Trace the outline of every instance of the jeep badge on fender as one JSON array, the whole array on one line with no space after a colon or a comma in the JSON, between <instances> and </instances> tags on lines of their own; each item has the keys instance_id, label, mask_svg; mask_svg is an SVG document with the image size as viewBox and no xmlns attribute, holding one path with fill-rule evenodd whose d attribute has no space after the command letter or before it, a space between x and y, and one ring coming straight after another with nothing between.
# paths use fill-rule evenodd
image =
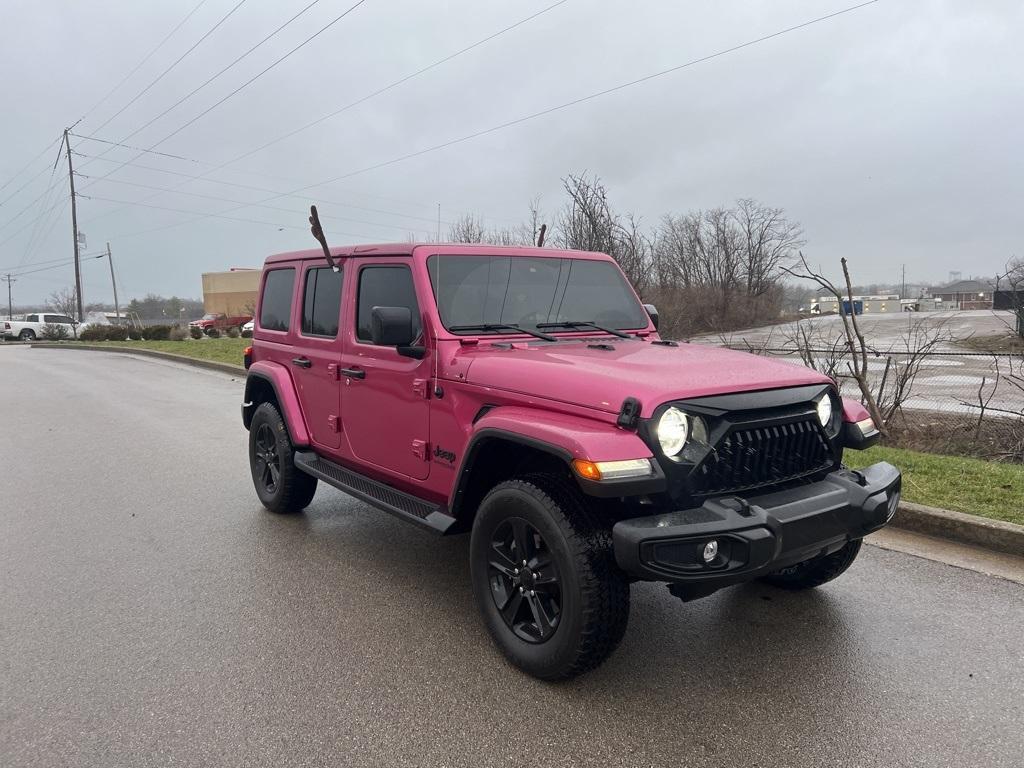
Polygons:
<instances>
[{"instance_id":1,"label":"jeep badge on fender","mask_svg":"<svg viewBox=\"0 0 1024 768\"><path fill-rule=\"evenodd\" d=\"M311 503L319 481L436 534L470 533L470 572L477 606L495 643L513 664L544 680L565 679L594 668L612 653L626 630L632 581L662 582L685 601L758 578L792 590L815 587L840 575L857 557L863 537L887 524L899 505L901 473L885 462L854 472L843 467L843 450L869 447L879 436L861 405L841 397L832 380L808 368L726 349L659 339L655 308L643 305L612 258L604 254L543 248L413 244L329 248L320 234L322 248L270 256L263 269L242 412L255 491L263 505L275 513L299 513Z\"/></svg>"}]
</instances>

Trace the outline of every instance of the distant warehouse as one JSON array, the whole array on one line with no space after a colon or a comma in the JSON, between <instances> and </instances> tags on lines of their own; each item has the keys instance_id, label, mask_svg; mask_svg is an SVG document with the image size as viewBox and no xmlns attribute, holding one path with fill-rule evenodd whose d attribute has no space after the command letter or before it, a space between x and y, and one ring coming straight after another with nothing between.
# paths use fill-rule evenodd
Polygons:
<instances>
[{"instance_id":1,"label":"distant warehouse","mask_svg":"<svg viewBox=\"0 0 1024 768\"><path fill-rule=\"evenodd\" d=\"M229 271L202 273L204 312L209 313L223 313L230 316L252 315L255 307L261 272L259 268L234 268Z\"/></svg>"},{"instance_id":2,"label":"distant warehouse","mask_svg":"<svg viewBox=\"0 0 1024 768\"><path fill-rule=\"evenodd\" d=\"M856 314L899 313L905 309L901 306L901 299L899 295L874 295L854 296L853 300ZM811 307L811 314L838 314L841 306L835 296L822 296L816 298ZM845 300L845 304L849 304L849 300Z\"/></svg>"}]
</instances>

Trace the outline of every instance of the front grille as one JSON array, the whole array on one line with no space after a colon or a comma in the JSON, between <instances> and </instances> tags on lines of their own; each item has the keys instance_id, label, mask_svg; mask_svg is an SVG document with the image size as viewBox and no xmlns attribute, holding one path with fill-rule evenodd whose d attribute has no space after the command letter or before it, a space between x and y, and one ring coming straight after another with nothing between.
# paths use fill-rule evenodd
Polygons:
<instances>
[{"instance_id":1,"label":"front grille","mask_svg":"<svg viewBox=\"0 0 1024 768\"><path fill-rule=\"evenodd\" d=\"M812 418L767 426L733 428L695 469L691 477L691 491L698 495L743 491L782 484L803 478L830 467L833 460L830 447L817 422Z\"/></svg>"}]
</instances>

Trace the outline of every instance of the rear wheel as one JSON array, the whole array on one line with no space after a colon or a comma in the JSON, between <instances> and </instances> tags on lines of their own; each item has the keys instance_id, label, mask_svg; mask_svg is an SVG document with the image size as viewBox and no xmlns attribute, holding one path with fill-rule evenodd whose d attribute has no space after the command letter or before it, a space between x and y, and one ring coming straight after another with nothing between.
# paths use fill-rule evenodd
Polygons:
<instances>
[{"instance_id":1,"label":"rear wheel","mask_svg":"<svg viewBox=\"0 0 1024 768\"><path fill-rule=\"evenodd\" d=\"M35 340L36 336L35 332L31 329L23 329L19 335L19 339L23 341L30 341Z\"/></svg>"},{"instance_id":2,"label":"rear wheel","mask_svg":"<svg viewBox=\"0 0 1024 768\"><path fill-rule=\"evenodd\" d=\"M249 446L250 468L256 492L262 504L270 511L281 514L301 512L312 502L317 486L317 479L299 470L293 463L294 451L283 419L272 403L262 403L256 410L250 425Z\"/></svg>"},{"instance_id":3,"label":"rear wheel","mask_svg":"<svg viewBox=\"0 0 1024 768\"><path fill-rule=\"evenodd\" d=\"M599 666L615 649L625 633L629 610L629 583L615 564L612 551L610 527L585 505L577 489L555 476L536 475L505 482L495 487L481 503L471 535L471 571L475 596L489 632L508 660L530 674L546 680L566 679Z\"/></svg>"},{"instance_id":4,"label":"rear wheel","mask_svg":"<svg viewBox=\"0 0 1024 768\"><path fill-rule=\"evenodd\" d=\"M847 543L843 548L831 554L811 559L777 571L765 577L764 581L780 588L791 590L801 590L817 587L836 578L848 569L858 555L863 542L859 539Z\"/></svg>"}]
</instances>

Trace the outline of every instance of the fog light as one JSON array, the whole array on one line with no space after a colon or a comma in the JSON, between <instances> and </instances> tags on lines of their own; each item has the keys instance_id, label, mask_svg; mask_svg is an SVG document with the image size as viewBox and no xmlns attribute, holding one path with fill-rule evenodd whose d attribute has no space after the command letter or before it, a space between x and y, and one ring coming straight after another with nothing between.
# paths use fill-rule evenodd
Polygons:
<instances>
[{"instance_id":1,"label":"fog light","mask_svg":"<svg viewBox=\"0 0 1024 768\"><path fill-rule=\"evenodd\" d=\"M702 555L704 562L709 564L715 560L718 554L718 542L715 540L711 540L705 544Z\"/></svg>"}]
</instances>

